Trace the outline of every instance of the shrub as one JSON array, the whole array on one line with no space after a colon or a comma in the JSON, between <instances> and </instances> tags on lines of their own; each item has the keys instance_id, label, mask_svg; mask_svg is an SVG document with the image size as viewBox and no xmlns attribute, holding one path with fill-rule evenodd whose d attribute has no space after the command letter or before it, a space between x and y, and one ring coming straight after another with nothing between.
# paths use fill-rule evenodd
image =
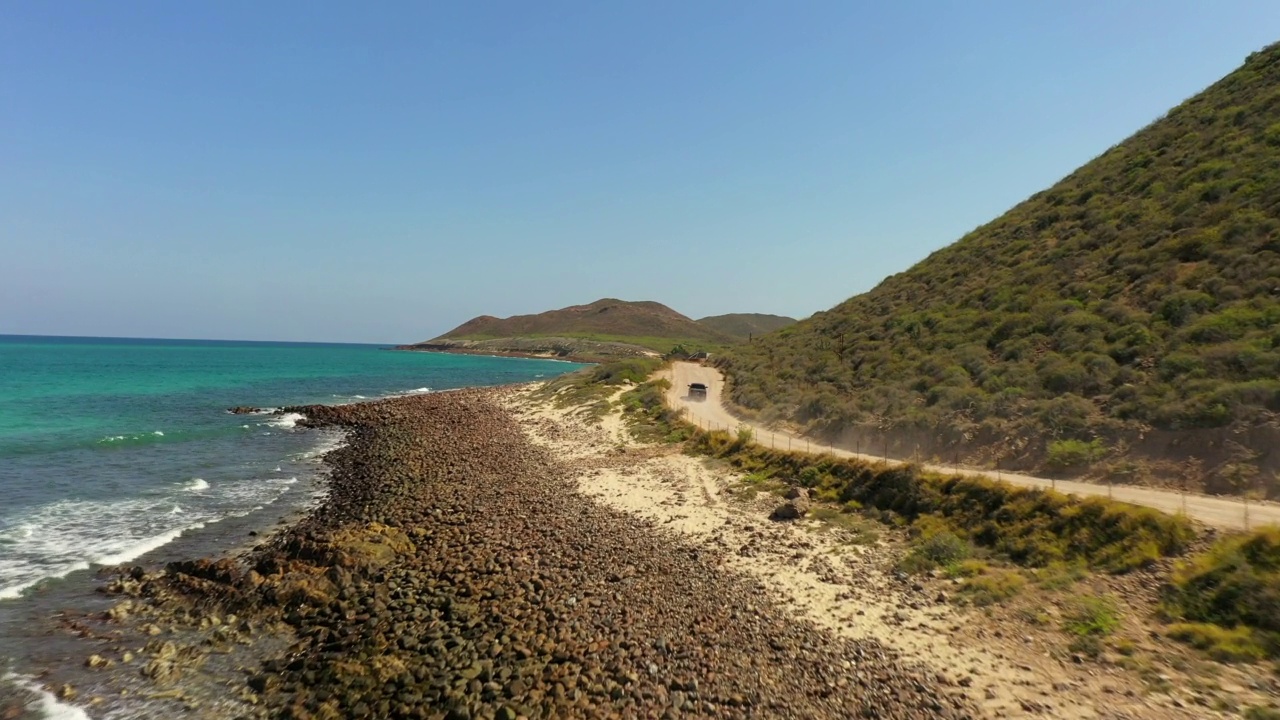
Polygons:
<instances>
[{"instance_id":1,"label":"shrub","mask_svg":"<svg viewBox=\"0 0 1280 720\"><path fill-rule=\"evenodd\" d=\"M1047 590L1064 590L1084 579L1087 573L1086 567L1080 562L1067 563L1063 562L1055 562L1035 571L1034 576L1037 584Z\"/></svg>"},{"instance_id":2,"label":"shrub","mask_svg":"<svg viewBox=\"0 0 1280 720\"><path fill-rule=\"evenodd\" d=\"M592 381L609 385L619 385L627 383L638 384L646 382L649 376L662 365L662 361L654 358L631 358L598 365L592 369Z\"/></svg>"},{"instance_id":3,"label":"shrub","mask_svg":"<svg viewBox=\"0 0 1280 720\"><path fill-rule=\"evenodd\" d=\"M1082 596L1075 599L1069 611L1064 618L1064 629L1072 635L1105 637L1113 633L1120 626L1120 614L1113 600L1099 596Z\"/></svg>"},{"instance_id":4,"label":"shrub","mask_svg":"<svg viewBox=\"0 0 1280 720\"><path fill-rule=\"evenodd\" d=\"M1105 446L1099 438L1087 442L1073 439L1053 441L1048 445L1046 463L1049 468L1062 469L1092 463L1102 458L1106 452Z\"/></svg>"},{"instance_id":5,"label":"shrub","mask_svg":"<svg viewBox=\"0 0 1280 720\"><path fill-rule=\"evenodd\" d=\"M978 559L971 558L950 564L945 568L947 576L951 578L969 578L984 574L988 570L989 566L986 561Z\"/></svg>"},{"instance_id":6,"label":"shrub","mask_svg":"<svg viewBox=\"0 0 1280 720\"><path fill-rule=\"evenodd\" d=\"M1247 720L1280 720L1280 710L1273 707L1256 706L1252 706L1245 711L1243 717Z\"/></svg>"},{"instance_id":7,"label":"shrub","mask_svg":"<svg viewBox=\"0 0 1280 720\"><path fill-rule=\"evenodd\" d=\"M799 477L813 466L812 477L822 494L830 494L837 503L856 502L869 513L880 513L889 523L900 517L912 523L913 533L921 539L946 531L956 538L1004 554L1015 563L1040 568L1054 562L1076 562L1112 572L1124 572L1182 552L1195 535L1188 520L1153 510L1098 498L1079 499L1040 489L1020 488L985 478L932 475L915 468L877 466L850 459L828 459L815 467L812 456L772 450L755 445L740 448L727 433L699 433L687 450L725 459L742 470L753 471L768 466L784 477ZM910 561L923 570L938 566L936 562L917 552ZM934 541L941 547L951 541Z\"/></svg>"},{"instance_id":8,"label":"shrub","mask_svg":"<svg viewBox=\"0 0 1280 720\"><path fill-rule=\"evenodd\" d=\"M959 589L960 596L975 606L986 606L1003 602L1017 595L1027 583L1021 573L1015 570L999 570L966 579Z\"/></svg>"},{"instance_id":9,"label":"shrub","mask_svg":"<svg viewBox=\"0 0 1280 720\"><path fill-rule=\"evenodd\" d=\"M1250 628L1242 626L1229 629L1216 625L1200 623L1178 623L1170 626L1167 631L1169 637L1186 643L1204 652L1214 659L1223 662L1253 662L1263 659L1267 654L1265 649L1259 642Z\"/></svg>"},{"instance_id":10,"label":"shrub","mask_svg":"<svg viewBox=\"0 0 1280 720\"><path fill-rule=\"evenodd\" d=\"M1165 594L1164 604L1165 612L1175 618L1237 630L1242 627L1252 632L1256 642L1272 656L1280 657L1280 528L1271 527L1222 539L1206 551L1179 566Z\"/></svg>"}]
</instances>

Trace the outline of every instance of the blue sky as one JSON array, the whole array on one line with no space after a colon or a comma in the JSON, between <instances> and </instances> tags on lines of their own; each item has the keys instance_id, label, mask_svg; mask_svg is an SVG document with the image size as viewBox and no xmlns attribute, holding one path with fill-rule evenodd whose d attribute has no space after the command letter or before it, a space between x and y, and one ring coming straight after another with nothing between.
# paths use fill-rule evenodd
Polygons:
<instances>
[{"instance_id":1,"label":"blue sky","mask_svg":"<svg viewBox=\"0 0 1280 720\"><path fill-rule=\"evenodd\" d=\"M871 287L1050 184L1238 66L1248 53L1280 39L1280 6L1273 1L843 2L543 2L339 3L6 2L0 14L0 333L400 342L429 338L475 315L534 312L606 297L659 300L693 317L737 311L808 315Z\"/></svg>"}]
</instances>

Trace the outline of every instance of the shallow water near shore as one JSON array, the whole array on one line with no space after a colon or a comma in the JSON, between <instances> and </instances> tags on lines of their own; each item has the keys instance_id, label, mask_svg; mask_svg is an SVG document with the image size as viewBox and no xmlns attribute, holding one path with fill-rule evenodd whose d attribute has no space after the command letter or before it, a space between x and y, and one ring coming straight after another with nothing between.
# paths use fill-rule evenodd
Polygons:
<instances>
[{"instance_id":1,"label":"shallow water near shore","mask_svg":"<svg viewBox=\"0 0 1280 720\"><path fill-rule=\"evenodd\" d=\"M247 543L249 530L263 532L317 495L318 457L341 442L339 433L298 428L293 414L228 414L228 406L249 405L265 408L314 403L342 403L409 393L529 381L577 369L564 362L387 351L378 346L317 344L67 338L0 336L0 517L0 677L0 699L24 694L34 715L77 716L20 688L47 663L56 663L70 651L66 639L48 631L59 608L93 609L99 568L219 554Z\"/></svg>"}]
</instances>

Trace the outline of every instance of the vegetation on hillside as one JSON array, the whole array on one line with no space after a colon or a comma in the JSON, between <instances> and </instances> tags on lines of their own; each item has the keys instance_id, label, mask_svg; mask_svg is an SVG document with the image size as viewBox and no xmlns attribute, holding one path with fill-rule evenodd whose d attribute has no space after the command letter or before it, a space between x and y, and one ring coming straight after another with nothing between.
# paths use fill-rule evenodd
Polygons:
<instances>
[{"instance_id":1,"label":"vegetation on hillside","mask_svg":"<svg viewBox=\"0 0 1280 720\"><path fill-rule=\"evenodd\" d=\"M1020 467L1042 466L1052 442L1097 442L1090 463L1117 449L1176 460L1200 458L1214 491L1276 485L1280 403L1280 48L1279 44L1251 55L1241 68L1053 186L865 294L741 348L720 361L731 376L731 401L768 417L789 419L830 435L905 434L925 439L928 453L1004 456Z\"/></svg>"},{"instance_id":2,"label":"vegetation on hillside","mask_svg":"<svg viewBox=\"0 0 1280 720\"><path fill-rule=\"evenodd\" d=\"M798 322L793 318L777 315L754 313L735 313L701 318L695 321L728 336L742 340L761 335L792 325Z\"/></svg>"},{"instance_id":3,"label":"vegetation on hillside","mask_svg":"<svg viewBox=\"0 0 1280 720\"><path fill-rule=\"evenodd\" d=\"M535 397L553 402L558 408L576 407L580 413L598 420L610 410L610 398L621 389L630 386L647 384L649 376L661 366L663 361L657 358L629 358L596 365L566 374L544 383L534 393Z\"/></svg>"},{"instance_id":4,"label":"vegetation on hillside","mask_svg":"<svg viewBox=\"0 0 1280 720\"><path fill-rule=\"evenodd\" d=\"M676 345L703 349L710 347L718 348L734 342L734 338L695 321L657 302L646 301L632 302L613 299L602 299L589 304L568 307L536 314L498 318L490 316L476 317L439 337L417 345L429 345L451 340L488 340L508 338L574 338L603 342L629 343L660 352L666 352Z\"/></svg>"},{"instance_id":5,"label":"vegetation on hillside","mask_svg":"<svg viewBox=\"0 0 1280 720\"><path fill-rule=\"evenodd\" d=\"M1265 656L1280 658L1280 528L1270 527L1247 534L1231 536L1219 541L1207 552L1190 560L1179 569L1166 595L1166 609L1173 618L1188 621L1171 629L1173 636L1197 646L1226 661L1250 660Z\"/></svg>"},{"instance_id":6,"label":"vegetation on hillside","mask_svg":"<svg viewBox=\"0 0 1280 720\"><path fill-rule=\"evenodd\" d=\"M584 370L547 383L545 392L564 400L568 391L579 397L608 398L620 384L633 385L618 399L626 419L638 440L683 443L686 452L722 459L742 472L744 496L764 488L782 495L790 486L805 486L820 504L811 514L824 522L862 528L862 534L875 538L874 520L909 528L913 541L897 568L910 573L940 572L958 582L955 601L981 606L1007 602L1031 583L1042 592L1067 591L1094 572L1123 573L1187 553L1197 538L1189 519L1111 500L1067 496L1048 490L1023 488L979 478L924 472L916 466L895 467L853 459L770 449L758 444L745 426L736 433L699 431L663 402L667 380L646 380L661 364L657 361L632 361ZM1228 536L1182 561L1165 587L1162 610L1166 636L1194 646L1220 662L1246 662L1280 657L1280 527ZM1097 657L1122 621L1116 604L1110 597L1074 593L1075 599L1061 620L1073 652Z\"/></svg>"},{"instance_id":7,"label":"vegetation on hillside","mask_svg":"<svg viewBox=\"0 0 1280 720\"><path fill-rule=\"evenodd\" d=\"M1048 490L1015 487L1007 483L969 476L946 476L924 472L913 466L894 467L860 461L769 449L725 432L695 434L691 450L724 459L746 473L768 472L809 488L816 499L879 512L915 523L926 517L949 534L989 549L1020 565L1043 568L1056 563L1078 561L1109 572L1123 572L1143 567L1163 557L1181 554L1195 536L1188 520L1145 508L1104 499L1067 496Z\"/></svg>"}]
</instances>

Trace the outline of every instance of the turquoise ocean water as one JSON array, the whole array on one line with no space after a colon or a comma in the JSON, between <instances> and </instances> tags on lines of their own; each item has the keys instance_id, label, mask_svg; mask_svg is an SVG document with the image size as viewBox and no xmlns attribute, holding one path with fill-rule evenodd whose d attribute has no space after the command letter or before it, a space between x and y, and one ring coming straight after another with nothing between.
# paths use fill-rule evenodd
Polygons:
<instances>
[{"instance_id":1,"label":"turquoise ocean water","mask_svg":"<svg viewBox=\"0 0 1280 720\"><path fill-rule=\"evenodd\" d=\"M226 409L240 404L265 408L318 403L343 403L396 395L539 380L576 369L579 365L551 361L392 351L367 345L65 338L0 335L0 711L5 710L5 697L24 692L30 703L24 717L85 718L84 710L55 702L33 679L70 651L57 631L40 629L60 605L98 583L93 569L186 552L212 552L230 548L204 545L212 538L244 537L239 522L310 501L318 491L319 456L340 442L340 433L294 427L299 415L232 415Z\"/></svg>"},{"instance_id":2,"label":"turquoise ocean water","mask_svg":"<svg viewBox=\"0 0 1280 720\"><path fill-rule=\"evenodd\" d=\"M125 563L191 529L268 504L284 497L333 435L294 429L295 416L229 415L224 409L235 405L272 406L345 402L404 393L536 380L576 368L573 364L551 361L389 351L375 346L356 345L66 338L0 336L0 577L0 602L20 597L42 581L96 565Z\"/></svg>"}]
</instances>

